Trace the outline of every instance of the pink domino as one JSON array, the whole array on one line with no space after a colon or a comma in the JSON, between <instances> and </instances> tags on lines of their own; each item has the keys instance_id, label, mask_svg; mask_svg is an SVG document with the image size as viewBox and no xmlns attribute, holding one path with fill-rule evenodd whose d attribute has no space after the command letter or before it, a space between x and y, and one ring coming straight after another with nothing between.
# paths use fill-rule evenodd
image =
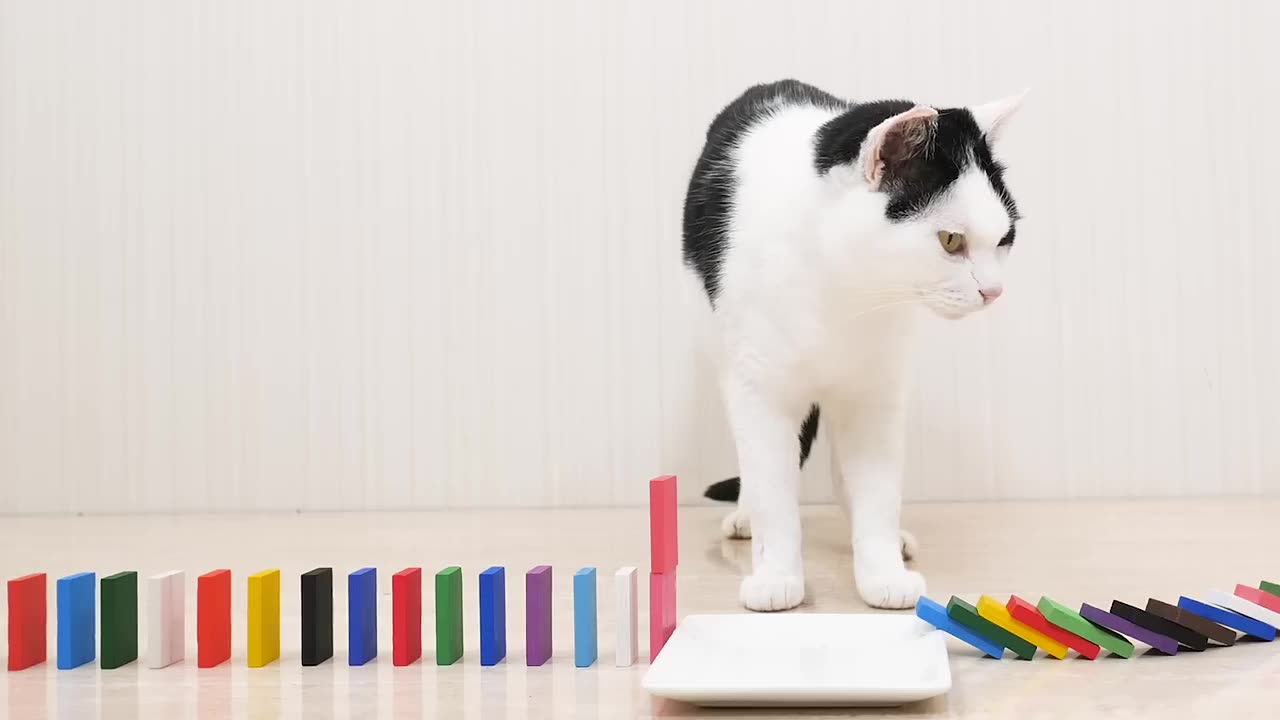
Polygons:
<instances>
[{"instance_id":1,"label":"pink domino","mask_svg":"<svg viewBox=\"0 0 1280 720\"><path fill-rule=\"evenodd\" d=\"M677 496L676 476L662 476L649 481L650 499L651 573L675 574L678 563Z\"/></svg>"},{"instance_id":2,"label":"pink domino","mask_svg":"<svg viewBox=\"0 0 1280 720\"><path fill-rule=\"evenodd\" d=\"M1236 596L1272 611L1280 614L1280 596L1276 596L1256 588L1249 587L1238 583L1235 589Z\"/></svg>"},{"instance_id":3,"label":"pink domino","mask_svg":"<svg viewBox=\"0 0 1280 720\"><path fill-rule=\"evenodd\" d=\"M650 662L656 659L676 627L676 574L651 572L650 577Z\"/></svg>"}]
</instances>

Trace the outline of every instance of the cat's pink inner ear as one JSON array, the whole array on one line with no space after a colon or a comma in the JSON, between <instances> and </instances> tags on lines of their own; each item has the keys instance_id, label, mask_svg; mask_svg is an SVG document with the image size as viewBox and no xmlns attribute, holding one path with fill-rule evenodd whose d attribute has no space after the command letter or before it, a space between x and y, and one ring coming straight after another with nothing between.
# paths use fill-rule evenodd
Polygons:
<instances>
[{"instance_id":1,"label":"cat's pink inner ear","mask_svg":"<svg viewBox=\"0 0 1280 720\"><path fill-rule=\"evenodd\" d=\"M989 143L996 141L1004 128L1008 119L1014 115L1021 106L1028 91L1023 92L998 100L970 108L970 112Z\"/></svg>"},{"instance_id":2,"label":"cat's pink inner ear","mask_svg":"<svg viewBox=\"0 0 1280 720\"><path fill-rule=\"evenodd\" d=\"M919 127L922 121L931 120L939 114L935 108L919 105L910 109L887 119L872 129L867 138L864 156L864 169L865 177L873 190L877 190L883 180L886 169L885 165L886 145L902 141L910 134L913 126Z\"/></svg>"}]
</instances>

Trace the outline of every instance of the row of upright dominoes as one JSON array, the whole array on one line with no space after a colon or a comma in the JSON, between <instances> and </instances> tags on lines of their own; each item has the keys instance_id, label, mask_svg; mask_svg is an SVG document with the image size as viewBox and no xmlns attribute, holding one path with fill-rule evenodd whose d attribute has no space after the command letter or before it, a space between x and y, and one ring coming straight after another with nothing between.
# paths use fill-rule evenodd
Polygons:
<instances>
[{"instance_id":1,"label":"row of upright dominoes","mask_svg":"<svg viewBox=\"0 0 1280 720\"><path fill-rule=\"evenodd\" d=\"M1109 612L1084 602L1078 612L1044 595L1035 606L1015 595L1004 604L988 596L981 596L976 607L953 595L945 608L928 598L920 598L915 611L921 619L997 659L1008 649L1021 659L1031 660L1038 649L1061 660L1072 650L1093 661L1103 649L1125 659L1134 653L1134 639L1164 654L1177 654L1179 647L1197 651L1207 649L1213 643L1223 646L1234 645L1239 632L1264 641L1274 641L1280 628L1280 585L1264 581L1258 588L1237 584L1234 594L1215 591L1200 599L1182 596L1175 605L1149 597L1144 610L1119 600L1112 601Z\"/></svg>"},{"instance_id":2,"label":"row of upright dominoes","mask_svg":"<svg viewBox=\"0 0 1280 720\"><path fill-rule=\"evenodd\" d=\"M651 480L650 658L656 658L676 624L676 478L667 476ZM61 670L77 667L94 660L96 574L86 572L60 578L56 585L57 619L57 665ZM39 573L8 581L9 671L21 670L46 661L47 576ZM101 602L101 667L111 669L130 663L138 657L138 575L132 570L105 577L98 583ZM159 669L185 658L185 572L175 571L149 577L147 613L149 646L146 658L148 666ZM197 578L198 667L213 667L231 659L231 571L221 568ZM263 667L280 656L280 571L273 568L248 577L248 666ZM302 665L319 665L333 656L333 569L319 568L301 575ZM408 568L392 575L393 664L410 665L422 656L422 569ZM363 568L348 575L348 656L350 665L363 665L377 656L376 568ZM463 572L454 565L435 574L436 662L451 665L463 656ZM552 568L543 564L526 572L526 659L529 666L543 665L552 656ZM481 665L495 665L506 657L505 568L495 565L478 576ZM575 665L587 668L597 660L597 569L582 568L573 577ZM637 660L637 569L626 566L615 573L616 621L616 664L627 667Z\"/></svg>"}]
</instances>

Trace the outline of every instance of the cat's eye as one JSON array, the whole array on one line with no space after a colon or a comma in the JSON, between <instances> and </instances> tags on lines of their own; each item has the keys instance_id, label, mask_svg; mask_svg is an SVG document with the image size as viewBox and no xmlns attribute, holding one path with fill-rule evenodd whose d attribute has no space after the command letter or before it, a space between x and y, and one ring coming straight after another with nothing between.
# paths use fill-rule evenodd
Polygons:
<instances>
[{"instance_id":1,"label":"cat's eye","mask_svg":"<svg viewBox=\"0 0 1280 720\"><path fill-rule=\"evenodd\" d=\"M956 233L945 231L938 231L938 238L941 245L948 254L956 254L962 252L965 248L965 236L961 233Z\"/></svg>"}]
</instances>

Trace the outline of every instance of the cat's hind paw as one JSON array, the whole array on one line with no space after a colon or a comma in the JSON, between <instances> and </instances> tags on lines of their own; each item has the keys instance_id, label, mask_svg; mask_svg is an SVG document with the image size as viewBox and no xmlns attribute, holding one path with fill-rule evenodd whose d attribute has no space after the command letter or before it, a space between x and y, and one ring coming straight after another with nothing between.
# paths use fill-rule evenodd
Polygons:
<instances>
[{"instance_id":1,"label":"cat's hind paw","mask_svg":"<svg viewBox=\"0 0 1280 720\"><path fill-rule=\"evenodd\" d=\"M805 592L804 580L802 576L794 575L769 575L757 573L744 578L740 590L740 600L747 609L765 612L787 610L800 605L804 598Z\"/></svg>"},{"instance_id":2,"label":"cat's hind paw","mask_svg":"<svg viewBox=\"0 0 1280 720\"><path fill-rule=\"evenodd\" d=\"M855 573L857 589L863 600L872 607L890 609L902 609L915 607L917 601L926 591L926 584L922 575L914 571L903 569L896 569L883 572Z\"/></svg>"}]
</instances>

